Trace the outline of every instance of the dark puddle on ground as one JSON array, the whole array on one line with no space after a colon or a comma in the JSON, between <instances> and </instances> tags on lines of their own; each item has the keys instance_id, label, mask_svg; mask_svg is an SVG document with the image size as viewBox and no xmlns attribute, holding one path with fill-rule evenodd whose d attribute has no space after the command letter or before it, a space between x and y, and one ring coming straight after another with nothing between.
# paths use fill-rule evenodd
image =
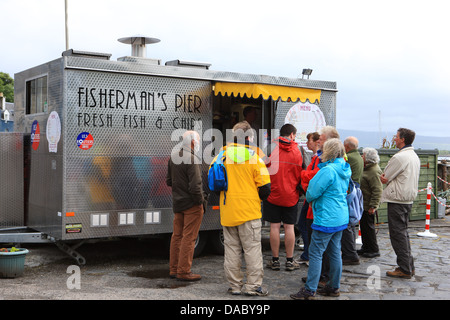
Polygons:
<instances>
[{"instance_id":1,"label":"dark puddle on ground","mask_svg":"<svg viewBox=\"0 0 450 320\"><path fill-rule=\"evenodd\" d=\"M155 270L137 270L127 273L128 276L135 277L139 277L149 279L158 279L162 281L156 284L156 288L167 289L174 289L188 286L190 282L185 282L174 279L170 279L169 274L169 270L165 269L157 269Z\"/></svg>"}]
</instances>

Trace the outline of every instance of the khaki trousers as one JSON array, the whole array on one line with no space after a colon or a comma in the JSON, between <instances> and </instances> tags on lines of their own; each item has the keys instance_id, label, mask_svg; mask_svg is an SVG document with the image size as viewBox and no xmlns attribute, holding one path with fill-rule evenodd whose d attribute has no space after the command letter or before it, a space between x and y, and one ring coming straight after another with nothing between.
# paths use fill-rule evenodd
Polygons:
<instances>
[{"instance_id":1,"label":"khaki trousers","mask_svg":"<svg viewBox=\"0 0 450 320\"><path fill-rule=\"evenodd\" d=\"M171 275L182 274L189 274L191 270L196 239L200 228L204 212L203 205L198 205L178 213L174 213L173 232L170 245L170 255L169 259L170 273Z\"/></svg>"},{"instance_id":2,"label":"khaki trousers","mask_svg":"<svg viewBox=\"0 0 450 320\"><path fill-rule=\"evenodd\" d=\"M230 285L232 290L242 290L243 292L254 291L262 285L264 271L263 270L263 261L261 245L261 219L252 220L238 226L232 227L223 227L225 253L224 256L224 267L225 275ZM242 251L244 255L247 281L244 285L244 274L241 269L242 265Z\"/></svg>"}]
</instances>

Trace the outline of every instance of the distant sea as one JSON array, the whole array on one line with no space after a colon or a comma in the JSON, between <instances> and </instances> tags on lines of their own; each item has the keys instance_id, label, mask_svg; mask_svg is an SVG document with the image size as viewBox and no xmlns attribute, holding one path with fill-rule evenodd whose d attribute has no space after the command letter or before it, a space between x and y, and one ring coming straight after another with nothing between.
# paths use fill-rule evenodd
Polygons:
<instances>
[{"instance_id":1,"label":"distant sea","mask_svg":"<svg viewBox=\"0 0 450 320\"><path fill-rule=\"evenodd\" d=\"M381 148L381 142L384 137L391 143L392 138L397 132L387 133L381 134L377 132L370 132L353 130L339 129L338 127L338 131L342 140L349 136L355 136L359 141L359 147L366 147ZM416 135L413 145L414 149L421 149L432 150L436 149L441 150L445 150L449 151L448 154L450 154L450 137L438 137L424 136Z\"/></svg>"}]
</instances>

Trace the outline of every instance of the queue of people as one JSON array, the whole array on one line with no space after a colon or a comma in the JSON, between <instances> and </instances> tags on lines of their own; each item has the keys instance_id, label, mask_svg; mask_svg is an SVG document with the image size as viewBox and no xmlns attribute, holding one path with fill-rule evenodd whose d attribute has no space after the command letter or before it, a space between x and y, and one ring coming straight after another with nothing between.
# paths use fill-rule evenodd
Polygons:
<instances>
[{"instance_id":1,"label":"queue of people","mask_svg":"<svg viewBox=\"0 0 450 320\"><path fill-rule=\"evenodd\" d=\"M301 279L305 285L290 298L297 300L313 299L316 294L336 297L340 295L340 282L343 264L359 264L359 257L375 258L380 255L376 237L375 220L378 207L383 202L387 202L389 228L392 245L397 256L398 267L393 271L387 271L387 277L411 278L415 272L407 229L407 224L413 201L417 194L420 162L412 146L415 135L414 131L403 128L398 129L396 140L399 152L389 160L383 173L380 168L377 150L373 148L363 148L362 157L358 151L358 138L348 136L342 143L337 130L331 126L323 127L321 131L308 134L307 146L313 155L307 158L299 145L295 142L296 128L290 124L283 125L278 138L273 141L272 147L266 156L253 142L253 130L248 122L242 120L233 127L233 140L223 147L225 154L224 166L228 176L228 191L220 193L220 215L224 238L224 272L229 285L228 293L235 295L265 296L269 292L263 285L264 270L261 243L262 220L270 222L270 243L272 256L266 266L273 270L281 270L280 251L280 229L282 224L285 234L284 245L286 252L285 271L297 270L302 262L308 265L308 275ZM170 257L170 276L182 280L192 281L200 280L202 276L191 273L193 244L197 236L203 213L206 196L203 191L199 166L193 162L179 166L169 162L167 184L172 187L175 215ZM357 251L355 226L350 224L347 197L350 179L362 191L364 209L360 223L362 246ZM196 134L191 131L184 137L183 151L191 157L195 157ZM300 232L304 245L300 259L294 260L295 224ZM301 196L305 196L299 216L298 207ZM245 262L245 276L242 268L242 258Z\"/></svg>"}]
</instances>

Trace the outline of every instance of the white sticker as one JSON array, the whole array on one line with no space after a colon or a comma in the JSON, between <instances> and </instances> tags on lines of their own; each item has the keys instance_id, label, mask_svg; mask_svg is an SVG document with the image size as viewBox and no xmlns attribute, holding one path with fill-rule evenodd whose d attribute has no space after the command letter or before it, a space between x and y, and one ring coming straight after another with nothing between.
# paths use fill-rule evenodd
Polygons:
<instances>
[{"instance_id":1,"label":"white sticker","mask_svg":"<svg viewBox=\"0 0 450 320\"><path fill-rule=\"evenodd\" d=\"M49 146L49 152L53 152L56 153L57 151L57 146L60 139L61 133L61 124L59 116L57 112L56 111L52 111L49 116L48 120L47 121L46 134Z\"/></svg>"},{"instance_id":2,"label":"white sticker","mask_svg":"<svg viewBox=\"0 0 450 320\"><path fill-rule=\"evenodd\" d=\"M307 134L311 132L318 132L322 127L326 126L325 118L322 112L318 106L314 104L307 102L299 102L292 106L288 112L285 118L285 123L289 123L295 126L297 130L295 141L302 146L307 149L306 143L307 141Z\"/></svg>"}]
</instances>

